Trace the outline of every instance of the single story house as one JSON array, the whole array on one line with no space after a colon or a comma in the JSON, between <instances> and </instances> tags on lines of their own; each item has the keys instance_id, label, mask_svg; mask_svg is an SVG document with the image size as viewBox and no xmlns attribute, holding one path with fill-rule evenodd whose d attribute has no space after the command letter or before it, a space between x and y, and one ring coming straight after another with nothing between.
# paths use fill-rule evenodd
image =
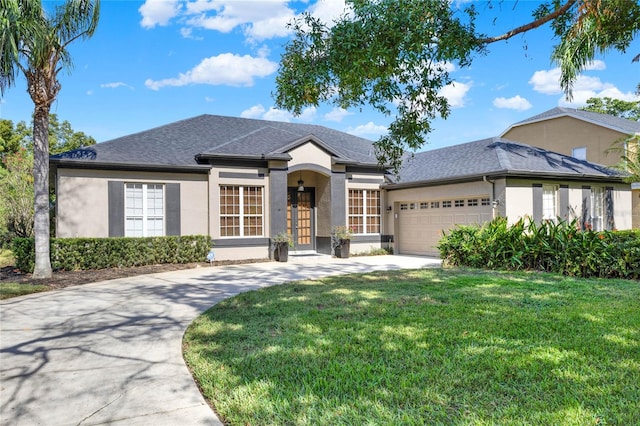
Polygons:
<instances>
[{"instance_id":1,"label":"single story house","mask_svg":"<svg viewBox=\"0 0 640 426\"><path fill-rule=\"evenodd\" d=\"M56 233L58 237L105 237L209 234L219 260L262 258L271 256L271 238L284 231L292 234L298 251L308 250L331 254L331 234L333 227L347 225L355 232L350 251L361 252L392 244L398 253L435 254L434 245L442 230L459 223L481 223L496 215L505 215L512 220L527 215L540 219L562 216L583 218L597 228L630 228L630 186L623 183L618 172L582 160L502 139L489 139L417 154L408 159L399 176L392 176L378 164L371 141L318 125L287 123L209 115L203 115L54 156L49 160L56 193Z\"/></svg>"}]
</instances>

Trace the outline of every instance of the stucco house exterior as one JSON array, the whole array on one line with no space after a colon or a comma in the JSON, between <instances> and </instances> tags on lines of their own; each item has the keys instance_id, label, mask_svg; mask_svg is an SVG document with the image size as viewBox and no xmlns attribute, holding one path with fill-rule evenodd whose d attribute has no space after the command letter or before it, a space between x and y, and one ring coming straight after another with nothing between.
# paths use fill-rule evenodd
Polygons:
<instances>
[{"instance_id":1,"label":"stucco house exterior","mask_svg":"<svg viewBox=\"0 0 640 426\"><path fill-rule=\"evenodd\" d=\"M619 172L564 155L499 138L488 139L421 153L408 159L397 177L378 164L371 141L318 125L277 122L210 115L203 115L54 156L50 158L52 179L56 193L56 232L58 237L102 237L209 234L219 260L270 258L272 237L284 231L293 235L297 250L331 254L331 230L337 226L349 226L355 234L350 245L353 253L391 245L398 253L437 254L434 246L443 229L462 223L481 223L498 214L513 220L527 215L539 220L559 216L584 218L584 222L601 229L630 228L630 186L623 183Z\"/></svg>"},{"instance_id":2,"label":"stucco house exterior","mask_svg":"<svg viewBox=\"0 0 640 426\"><path fill-rule=\"evenodd\" d=\"M501 138L491 138L420 153L407 159L396 181L382 185L386 192L386 198L393 211L386 222L386 231L395 237L395 250L400 253L428 255L437 254L436 244L442 235L442 230L458 225L481 224L497 216L507 217L510 223L527 216L536 221L560 217L566 220L579 219L582 226L598 230L627 229L631 227L631 207L630 186L621 181L621 172L565 155Z\"/></svg>"},{"instance_id":3,"label":"stucco house exterior","mask_svg":"<svg viewBox=\"0 0 640 426\"><path fill-rule=\"evenodd\" d=\"M287 231L293 235L297 250L313 250L331 253L330 235L333 227L349 223L357 234L352 243L352 252L381 245L381 207L384 203L380 186L385 180L385 170L379 166L370 141L317 125L287 123L207 115L196 117L51 157L51 168L57 195L56 210L56 232L58 237L99 237L203 234L211 236L217 259L269 258L270 237Z\"/></svg>"},{"instance_id":4,"label":"stucco house exterior","mask_svg":"<svg viewBox=\"0 0 640 426\"><path fill-rule=\"evenodd\" d=\"M640 122L609 115L569 108L557 107L514 124L504 131L500 136L510 140L516 141L555 151L567 155L599 164L610 166L618 165L621 159L620 152L607 152L614 142L618 141L627 149L638 149L640 141ZM640 228L640 183L636 183L633 187L633 195L632 218L633 228Z\"/></svg>"}]
</instances>

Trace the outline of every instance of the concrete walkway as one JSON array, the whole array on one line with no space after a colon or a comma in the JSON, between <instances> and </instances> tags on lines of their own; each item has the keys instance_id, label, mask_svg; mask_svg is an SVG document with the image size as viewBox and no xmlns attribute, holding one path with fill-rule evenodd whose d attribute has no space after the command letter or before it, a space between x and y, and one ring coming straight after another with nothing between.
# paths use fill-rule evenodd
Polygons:
<instances>
[{"instance_id":1,"label":"concrete walkway","mask_svg":"<svg viewBox=\"0 0 640 426\"><path fill-rule=\"evenodd\" d=\"M0 425L155 425L220 425L218 418L204 400L184 363L181 353L182 336L190 322L202 312L221 300L242 292L295 280L366 271L440 266L440 260L419 257L395 256L377 256L340 259L321 257L292 259L287 263L265 263L192 269L113 280L0 301Z\"/></svg>"}]
</instances>

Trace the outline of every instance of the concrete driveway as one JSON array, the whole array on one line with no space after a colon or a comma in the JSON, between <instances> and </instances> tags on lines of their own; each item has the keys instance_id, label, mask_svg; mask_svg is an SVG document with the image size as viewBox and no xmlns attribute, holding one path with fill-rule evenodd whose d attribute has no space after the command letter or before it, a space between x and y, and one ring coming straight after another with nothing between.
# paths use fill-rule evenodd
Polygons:
<instances>
[{"instance_id":1,"label":"concrete driveway","mask_svg":"<svg viewBox=\"0 0 640 426\"><path fill-rule=\"evenodd\" d=\"M221 425L220 421L204 400L184 363L181 353L182 336L190 322L202 312L221 300L242 292L295 280L366 271L440 266L440 260L419 257L395 256L377 256L346 259L319 257L291 260L287 263L265 263L192 269L113 280L0 301L0 425L96 425L101 424L144 425Z\"/></svg>"}]
</instances>

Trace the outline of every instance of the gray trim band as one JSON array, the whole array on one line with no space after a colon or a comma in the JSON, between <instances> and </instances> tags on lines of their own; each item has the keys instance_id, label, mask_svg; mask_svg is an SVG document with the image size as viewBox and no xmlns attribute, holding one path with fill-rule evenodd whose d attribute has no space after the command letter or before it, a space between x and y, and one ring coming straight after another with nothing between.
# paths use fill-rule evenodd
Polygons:
<instances>
[{"instance_id":1,"label":"gray trim band","mask_svg":"<svg viewBox=\"0 0 640 426\"><path fill-rule=\"evenodd\" d=\"M222 172L222 171L218 173L219 178L223 178L244 179L264 179L265 175L261 173L252 173L230 172Z\"/></svg>"},{"instance_id":2,"label":"gray trim band","mask_svg":"<svg viewBox=\"0 0 640 426\"><path fill-rule=\"evenodd\" d=\"M214 246L214 250L217 247L249 247L253 246L262 247L268 247L271 239L264 237L256 237L254 238L237 238L213 239L212 242Z\"/></svg>"}]
</instances>

